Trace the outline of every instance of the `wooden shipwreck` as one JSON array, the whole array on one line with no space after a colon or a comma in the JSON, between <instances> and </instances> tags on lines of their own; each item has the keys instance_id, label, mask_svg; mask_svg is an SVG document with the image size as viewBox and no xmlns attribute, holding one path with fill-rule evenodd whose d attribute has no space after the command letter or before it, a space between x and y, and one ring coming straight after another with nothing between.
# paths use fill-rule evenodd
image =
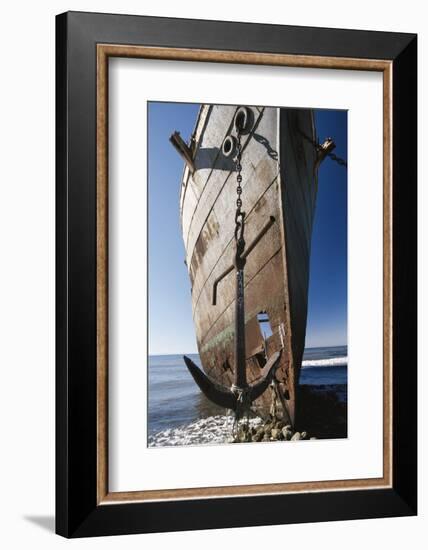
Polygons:
<instances>
[{"instance_id":1,"label":"wooden shipwreck","mask_svg":"<svg viewBox=\"0 0 428 550\"><path fill-rule=\"evenodd\" d=\"M245 292L245 348L247 382L257 381L267 361L275 352L282 350L279 367L270 388L252 404L263 414L269 414L273 403L294 424L296 409L296 392L304 349L307 315L311 237L317 193L317 173L319 162L334 146L331 141L318 148L313 111L308 109L245 107L247 131L242 134L242 208L245 212L245 241L250 242L263 232L246 261L244 280ZM202 105L190 143L185 143L176 131L170 139L185 161L180 198L180 211L187 266L191 283L193 316L200 358L205 372L212 380L229 387L233 384L235 364L235 279L232 273L220 278L233 262L235 251L236 168L234 158L237 106Z\"/></svg>"}]
</instances>

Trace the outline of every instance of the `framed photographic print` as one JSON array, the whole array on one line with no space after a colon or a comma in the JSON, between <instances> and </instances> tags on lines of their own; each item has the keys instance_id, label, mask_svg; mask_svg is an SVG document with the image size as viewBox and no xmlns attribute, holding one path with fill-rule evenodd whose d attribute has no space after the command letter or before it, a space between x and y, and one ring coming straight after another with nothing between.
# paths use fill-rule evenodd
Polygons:
<instances>
[{"instance_id":1,"label":"framed photographic print","mask_svg":"<svg viewBox=\"0 0 428 550\"><path fill-rule=\"evenodd\" d=\"M416 435L416 35L407 34L71 12L57 16L57 380L56 384L57 488L57 533L70 537L415 515L417 510Z\"/></svg>"}]
</instances>

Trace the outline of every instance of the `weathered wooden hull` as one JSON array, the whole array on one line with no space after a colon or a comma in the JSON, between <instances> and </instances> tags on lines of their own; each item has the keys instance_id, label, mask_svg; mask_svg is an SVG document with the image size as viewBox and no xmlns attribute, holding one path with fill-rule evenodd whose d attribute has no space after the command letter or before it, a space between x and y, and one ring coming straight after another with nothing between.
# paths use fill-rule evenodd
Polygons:
<instances>
[{"instance_id":1,"label":"weathered wooden hull","mask_svg":"<svg viewBox=\"0 0 428 550\"><path fill-rule=\"evenodd\" d=\"M317 189L317 153L310 140L316 140L312 110L253 107L254 124L250 133L242 137L243 209L246 213L245 240L251 242L272 215L276 220L248 257L245 272L246 348L248 382L257 379L265 362L265 347L269 355L282 348L281 364L276 376L283 403L286 407L291 421L295 421L296 391L304 348L306 328L311 234ZM185 167L180 200L182 230L186 253L186 261L192 286L192 308L199 352L203 368L208 375L224 385L231 386L234 378L234 334L235 276L233 271L218 284L216 305L212 304L214 282L234 261L234 217L236 205L236 174L232 157L225 157L220 149L226 136L234 133L233 120L237 107L229 106L203 105L200 111L194 134L193 154L194 170ZM254 403L263 413L269 413L274 392L268 390ZM272 334L264 341L258 318L263 311L269 318Z\"/></svg>"}]
</instances>

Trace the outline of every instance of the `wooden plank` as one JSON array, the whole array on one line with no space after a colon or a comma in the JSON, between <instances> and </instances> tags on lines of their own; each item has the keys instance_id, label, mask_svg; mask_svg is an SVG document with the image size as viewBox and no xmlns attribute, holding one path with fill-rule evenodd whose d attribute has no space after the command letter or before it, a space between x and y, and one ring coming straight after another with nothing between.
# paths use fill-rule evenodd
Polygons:
<instances>
[{"instance_id":1,"label":"wooden plank","mask_svg":"<svg viewBox=\"0 0 428 550\"><path fill-rule=\"evenodd\" d=\"M316 152L314 146L306 140L298 137L301 131L313 140L315 137L312 110L301 110L281 109L280 120L281 143L280 148L281 174L283 183L282 187L282 201L284 213L284 222L285 244L288 284L290 300L290 313L293 359L296 381L301 364L304 349L306 329L309 279L310 246L311 242L313 218L317 189L317 174L313 167L316 163Z\"/></svg>"},{"instance_id":2,"label":"wooden plank","mask_svg":"<svg viewBox=\"0 0 428 550\"><path fill-rule=\"evenodd\" d=\"M224 139L230 132L237 107L231 106L215 106L203 106L203 112L204 116L199 119L199 123L195 130L197 138L197 144L195 152L194 161L196 170L192 176L188 177L182 206L182 229L184 242L188 243L190 227L199 210L198 204L205 190L207 183L210 179L214 170L224 170L226 164L228 169L227 172L230 172L230 160L226 163L221 154L221 149ZM187 203L186 199L186 195L191 189L196 197L196 206ZM208 123L206 119L209 115L209 132L205 131ZM187 261L189 261L189 254L187 254Z\"/></svg>"},{"instance_id":3,"label":"wooden plank","mask_svg":"<svg viewBox=\"0 0 428 550\"><path fill-rule=\"evenodd\" d=\"M217 158L211 174L206 183L202 192L196 209L191 220L186 243L187 261L189 266L196 242L200 235L211 211L226 183L234 172L234 163L231 157L227 158L220 154ZM252 135L248 135L243 138L242 142L244 151ZM221 138L217 133L220 145L216 145L220 148L226 134ZM198 165L197 157L194 162ZM244 176L244 168L243 173L243 178Z\"/></svg>"},{"instance_id":4,"label":"wooden plank","mask_svg":"<svg viewBox=\"0 0 428 550\"><path fill-rule=\"evenodd\" d=\"M215 202L196 242L190 262L189 267L193 283L194 304L199 300L200 293L212 271L223 254L233 237L235 224L234 220L236 207L236 180L233 173L227 180L216 199L213 193L212 198ZM269 153L265 144L269 143L270 148L275 150L277 141L277 109L265 109L255 133L257 140L253 134L243 154L242 166L243 208L248 216L256 206L261 209L263 200L261 198L269 185L271 185L278 173L278 163ZM273 215L273 209L270 213L266 212L266 216ZM248 221L247 228L252 224Z\"/></svg>"},{"instance_id":5,"label":"wooden plank","mask_svg":"<svg viewBox=\"0 0 428 550\"><path fill-rule=\"evenodd\" d=\"M197 301L193 296L194 306L193 312L195 324L201 332L200 336L207 333L222 311L228 307L235 299L235 282L233 273L224 278L218 285L217 306L212 306L212 295L214 282L217 278L233 261L235 250L234 240L231 240L209 276ZM268 259L282 247L280 228L281 219L277 221L272 227L249 256L245 268L245 282L252 278ZM249 244L256 237L269 218L269 215L274 214L278 220L280 213L278 207L273 213L271 207L279 202L274 198L278 196L278 185L274 183L262 197L263 201L262 208L264 212L254 209L248 217L246 232L246 238ZM283 279L283 268L277 275Z\"/></svg>"}]
</instances>

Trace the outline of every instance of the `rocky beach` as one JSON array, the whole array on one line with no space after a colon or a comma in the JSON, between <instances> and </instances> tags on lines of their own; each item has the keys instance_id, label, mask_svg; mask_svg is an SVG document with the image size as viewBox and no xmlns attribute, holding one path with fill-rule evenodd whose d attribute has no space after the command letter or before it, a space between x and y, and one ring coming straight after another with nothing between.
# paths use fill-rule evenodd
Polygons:
<instances>
[{"instance_id":1,"label":"rocky beach","mask_svg":"<svg viewBox=\"0 0 428 550\"><path fill-rule=\"evenodd\" d=\"M180 356L158 356L152 359L151 371L149 369L149 414L148 447L174 447L184 445L215 445L231 443L265 443L275 441L294 442L318 439L334 439L347 437L347 366L346 347L330 349L323 348L316 352L311 350L301 372L301 383L298 388L297 411L298 423L292 428L290 424L281 418L270 416L266 418L255 416L249 419L248 425L241 420L238 430L233 430L234 417L231 413L212 404L202 395L188 375Z\"/></svg>"}]
</instances>

